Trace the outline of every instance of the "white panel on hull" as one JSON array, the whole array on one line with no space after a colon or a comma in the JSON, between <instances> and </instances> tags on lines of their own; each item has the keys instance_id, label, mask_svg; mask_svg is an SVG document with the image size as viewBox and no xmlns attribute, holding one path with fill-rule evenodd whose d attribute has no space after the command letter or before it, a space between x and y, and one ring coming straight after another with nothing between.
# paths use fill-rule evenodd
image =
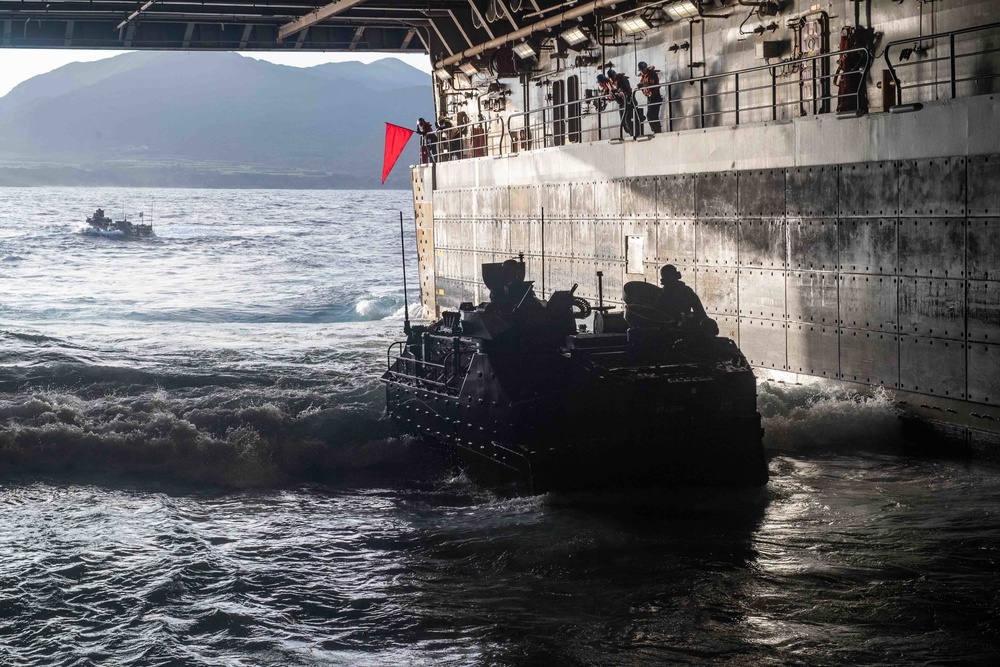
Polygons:
<instances>
[{"instance_id":1,"label":"white panel on hull","mask_svg":"<svg viewBox=\"0 0 1000 667\"><path fill-rule=\"evenodd\" d=\"M889 217L898 215L898 174L897 163L893 161L882 161L844 165L840 167L839 206L840 217Z\"/></svg>"},{"instance_id":2,"label":"white panel on hull","mask_svg":"<svg viewBox=\"0 0 1000 667\"><path fill-rule=\"evenodd\" d=\"M980 343L969 343L968 348L968 400L979 403L1000 404L1000 345L991 345Z\"/></svg>"},{"instance_id":3,"label":"white panel on hull","mask_svg":"<svg viewBox=\"0 0 1000 667\"><path fill-rule=\"evenodd\" d=\"M1000 190L997 186L1000 181L1000 155L987 155L969 158L968 171L968 216L1000 216ZM995 126L992 131L997 135Z\"/></svg>"},{"instance_id":4,"label":"white panel on hull","mask_svg":"<svg viewBox=\"0 0 1000 667\"><path fill-rule=\"evenodd\" d=\"M955 280L912 278L901 278L899 286L899 320L900 332L905 334L959 340L965 340L965 280Z\"/></svg>"},{"instance_id":5,"label":"white panel on hull","mask_svg":"<svg viewBox=\"0 0 1000 667\"><path fill-rule=\"evenodd\" d=\"M613 180L609 181L599 181L594 184L594 212L597 217L619 220L622 214L621 194L622 184L620 180Z\"/></svg>"},{"instance_id":6,"label":"white panel on hull","mask_svg":"<svg viewBox=\"0 0 1000 667\"><path fill-rule=\"evenodd\" d=\"M833 164L824 166L805 166L786 170L786 215L794 217L833 217L838 215L839 189L839 168Z\"/></svg>"},{"instance_id":7,"label":"white panel on hull","mask_svg":"<svg viewBox=\"0 0 1000 667\"><path fill-rule=\"evenodd\" d=\"M737 214L737 172L733 171L726 172L714 172L697 174L695 188L695 195L696 215L700 218L735 218Z\"/></svg>"},{"instance_id":8,"label":"white panel on hull","mask_svg":"<svg viewBox=\"0 0 1000 667\"><path fill-rule=\"evenodd\" d=\"M824 218L787 218L788 253L788 268L802 270L808 269L826 271L836 270L839 256L838 247L838 227L836 219Z\"/></svg>"},{"instance_id":9,"label":"white panel on hull","mask_svg":"<svg viewBox=\"0 0 1000 667\"><path fill-rule=\"evenodd\" d=\"M738 231L738 225L735 219L698 220L696 235L697 248L696 252L699 264L730 266L737 267L739 258Z\"/></svg>"},{"instance_id":10,"label":"white panel on hull","mask_svg":"<svg viewBox=\"0 0 1000 667\"><path fill-rule=\"evenodd\" d=\"M899 345L900 389L922 393L955 398L966 398L966 365L967 361L966 344L962 342L912 336L901 336Z\"/></svg>"},{"instance_id":11,"label":"white panel on hull","mask_svg":"<svg viewBox=\"0 0 1000 667\"><path fill-rule=\"evenodd\" d=\"M968 339L974 341L993 343L1000 343L1000 282L994 281L973 281L968 281L967 303Z\"/></svg>"},{"instance_id":12,"label":"white panel on hull","mask_svg":"<svg viewBox=\"0 0 1000 667\"><path fill-rule=\"evenodd\" d=\"M657 187L657 218L694 218L696 214L695 195L695 188L696 184L694 175L674 175L659 177Z\"/></svg>"},{"instance_id":13,"label":"white panel on hull","mask_svg":"<svg viewBox=\"0 0 1000 667\"><path fill-rule=\"evenodd\" d=\"M966 199L966 159L958 157L921 160L905 160L899 164L899 199L901 216L929 216L940 217L965 215Z\"/></svg>"},{"instance_id":14,"label":"white panel on hull","mask_svg":"<svg viewBox=\"0 0 1000 667\"><path fill-rule=\"evenodd\" d=\"M571 216L575 219L592 218L596 215L594 182L573 182L571 185Z\"/></svg>"},{"instance_id":15,"label":"white panel on hull","mask_svg":"<svg viewBox=\"0 0 1000 667\"><path fill-rule=\"evenodd\" d=\"M966 232L964 219L942 218L909 218L900 220L898 232L899 275L947 278L959 278L965 276L965 260Z\"/></svg>"},{"instance_id":16,"label":"white panel on hull","mask_svg":"<svg viewBox=\"0 0 1000 667\"><path fill-rule=\"evenodd\" d=\"M899 387L898 337L894 334L842 328L840 332L840 379L895 388Z\"/></svg>"},{"instance_id":17,"label":"white panel on hull","mask_svg":"<svg viewBox=\"0 0 1000 667\"><path fill-rule=\"evenodd\" d=\"M839 330L835 327L807 324L789 323L787 332L788 371L822 377L839 378Z\"/></svg>"},{"instance_id":18,"label":"white panel on hull","mask_svg":"<svg viewBox=\"0 0 1000 667\"><path fill-rule=\"evenodd\" d=\"M895 220L882 218L875 219L843 219L838 222L839 242L839 267L842 272L894 275L898 267L897 244L897 224Z\"/></svg>"},{"instance_id":19,"label":"white panel on hull","mask_svg":"<svg viewBox=\"0 0 1000 667\"><path fill-rule=\"evenodd\" d=\"M787 244L785 236L785 223L783 219L765 219L741 218L739 224L740 242L739 255L740 265L744 267L776 268L780 269L786 267L786 252Z\"/></svg>"},{"instance_id":20,"label":"white panel on hull","mask_svg":"<svg viewBox=\"0 0 1000 667\"><path fill-rule=\"evenodd\" d=\"M786 309L789 320L831 326L839 325L838 290L838 282L836 274L831 272L788 272L786 282Z\"/></svg>"},{"instance_id":21,"label":"white panel on hull","mask_svg":"<svg viewBox=\"0 0 1000 667\"><path fill-rule=\"evenodd\" d=\"M785 319L785 276L783 271L770 270L740 269L739 274L739 313L742 318L759 319Z\"/></svg>"},{"instance_id":22,"label":"white panel on hull","mask_svg":"<svg viewBox=\"0 0 1000 667\"><path fill-rule=\"evenodd\" d=\"M738 214L742 217L754 217L771 218L784 216L786 210L785 193L785 172L782 168L771 170L758 170L740 171L738 177Z\"/></svg>"},{"instance_id":23,"label":"white panel on hull","mask_svg":"<svg viewBox=\"0 0 1000 667\"><path fill-rule=\"evenodd\" d=\"M714 267L700 267L696 270L694 282L698 293L707 312L711 314L723 314L735 317L738 313L738 270L734 268ZM690 279L685 278L688 283Z\"/></svg>"},{"instance_id":24,"label":"white panel on hull","mask_svg":"<svg viewBox=\"0 0 1000 667\"><path fill-rule=\"evenodd\" d=\"M627 217L635 217L644 218L657 217L657 178L651 177L638 177L623 180L621 193L622 201L622 216Z\"/></svg>"},{"instance_id":25,"label":"white panel on hull","mask_svg":"<svg viewBox=\"0 0 1000 667\"><path fill-rule=\"evenodd\" d=\"M846 327L876 331L895 332L897 328L898 315L897 290L897 279L873 275L840 275L839 293L840 297L840 321Z\"/></svg>"},{"instance_id":26,"label":"white panel on hull","mask_svg":"<svg viewBox=\"0 0 1000 667\"><path fill-rule=\"evenodd\" d=\"M571 218L571 189L569 184L548 184L544 186L544 202L546 219L553 218Z\"/></svg>"},{"instance_id":27,"label":"white panel on hull","mask_svg":"<svg viewBox=\"0 0 1000 667\"><path fill-rule=\"evenodd\" d=\"M599 262L609 260L623 263L625 259L624 250L624 241L622 233L623 228L621 222L615 221L599 221L595 223L595 257Z\"/></svg>"},{"instance_id":28,"label":"white panel on hull","mask_svg":"<svg viewBox=\"0 0 1000 667\"><path fill-rule=\"evenodd\" d=\"M694 264L696 260L696 224L694 220L661 220L657 224L656 256L654 261L664 264L673 264L679 267Z\"/></svg>"},{"instance_id":29,"label":"white panel on hull","mask_svg":"<svg viewBox=\"0 0 1000 667\"><path fill-rule=\"evenodd\" d=\"M970 218L967 223L967 268L968 278L977 280L1000 279L1000 218Z\"/></svg>"},{"instance_id":30,"label":"white panel on hull","mask_svg":"<svg viewBox=\"0 0 1000 667\"><path fill-rule=\"evenodd\" d=\"M572 237L573 223L569 221L560 219L550 219L547 214L544 225L544 243L547 258L552 257L572 257Z\"/></svg>"},{"instance_id":31,"label":"white panel on hull","mask_svg":"<svg viewBox=\"0 0 1000 667\"><path fill-rule=\"evenodd\" d=\"M752 365L779 370L786 370L786 324L781 321L758 320L741 318L739 325L741 350Z\"/></svg>"}]
</instances>

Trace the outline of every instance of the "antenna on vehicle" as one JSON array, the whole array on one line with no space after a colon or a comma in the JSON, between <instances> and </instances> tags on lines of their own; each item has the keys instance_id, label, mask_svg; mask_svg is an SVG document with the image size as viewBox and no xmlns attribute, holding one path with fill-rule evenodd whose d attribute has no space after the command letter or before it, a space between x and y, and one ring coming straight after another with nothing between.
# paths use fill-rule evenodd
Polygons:
<instances>
[{"instance_id":1,"label":"antenna on vehicle","mask_svg":"<svg viewBox=\"0 0 1000 667\"><path fill-rule=\"evenodd\" d=\"M404 294L404 333L408 336L411 332L411 328L408 313L408 301L407 288L406 269L405 248L403 218L403 212L399 211L402 264Z\"/></svg>"}]
</instances>

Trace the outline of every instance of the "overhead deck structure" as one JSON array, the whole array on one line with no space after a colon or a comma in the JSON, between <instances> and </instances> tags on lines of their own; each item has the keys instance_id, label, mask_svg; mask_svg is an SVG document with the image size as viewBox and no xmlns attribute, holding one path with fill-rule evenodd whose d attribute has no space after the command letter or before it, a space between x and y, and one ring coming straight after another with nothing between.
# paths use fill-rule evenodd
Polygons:
<instances>
[{"instance_id":1,"label":"overhead deck structure","mask_svg":"<svg viewBox=\"0 0 1000 667\"><path fill-rule=\"evenodd\" d=\"M18 1L0 0L1 47L33 48L244 50L370 51L438 54L445 58L527 25L556 8L577 3L554 0L336 0L326 3L320 0L152 0L141 2L125 0L62 0Z\"/></svg>"}]
</instances>

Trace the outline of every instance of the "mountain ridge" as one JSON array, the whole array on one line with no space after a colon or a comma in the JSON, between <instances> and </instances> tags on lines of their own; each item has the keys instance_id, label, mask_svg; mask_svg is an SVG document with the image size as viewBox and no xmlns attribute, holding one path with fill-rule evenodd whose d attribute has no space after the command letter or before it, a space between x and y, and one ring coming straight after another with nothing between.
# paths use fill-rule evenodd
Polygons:
<instances>
[{"instance_id":1,"label":"mountain ridge","mask_svg":"<svg viewBox=\"0 0 1000 667\"><path fill-rule=\"evenodd\" d=\"M72 63L19 84L0 100L0 162L26 164L43 162L97 172L114 160L155 161L161 171L173 160L181 171L198 162L201 183L210 164L236 164L257 176L247 181L259 188L262 175L277 170L285 174L305 171L328 174L326 187L376 187L380 181L384 120L410 126L417 117L432 113L430 75L391 57L365 65L357 62L331 63L302 69L271 63L233 53L181 52L133 52L90 63ZM410 180L404 169L397 169L386 185L405 188ZM410 161L416 160L416 146L409 146ZM308 188L323 180L312 176Z\"/></svg>"}]
</instances>

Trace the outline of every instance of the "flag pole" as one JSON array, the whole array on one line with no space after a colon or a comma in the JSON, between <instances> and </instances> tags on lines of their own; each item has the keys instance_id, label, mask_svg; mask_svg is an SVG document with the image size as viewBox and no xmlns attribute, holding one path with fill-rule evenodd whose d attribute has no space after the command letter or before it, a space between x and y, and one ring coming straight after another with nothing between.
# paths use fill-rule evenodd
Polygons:
<instances>
[{"instance_id":1,"label":"flag pole","mask_svg":"<svg viewBox=\"0 0 1000 667\"><path fill-rule=\"evenodd\" d=\"M406 271L405 248L404 234L403 211L399 211L402 264L404 294L404 333L408 336L411 331L410 323L408 313L408 301Z\"/></svg>"}]
</instances>

